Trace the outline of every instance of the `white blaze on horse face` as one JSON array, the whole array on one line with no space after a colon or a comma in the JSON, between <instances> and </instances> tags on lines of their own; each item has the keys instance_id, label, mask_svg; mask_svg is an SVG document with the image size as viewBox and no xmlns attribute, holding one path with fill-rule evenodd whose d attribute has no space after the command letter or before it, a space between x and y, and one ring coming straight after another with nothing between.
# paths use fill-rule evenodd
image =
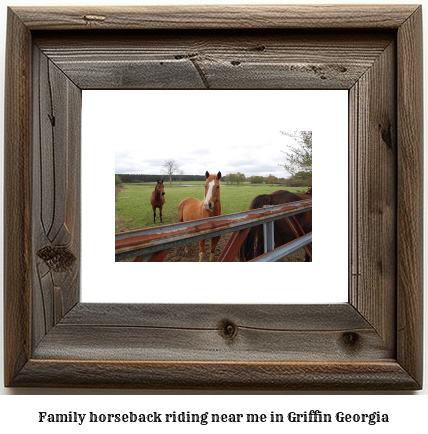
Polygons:
<instances>
[{"instance_id":1,"label":"white blaze on horse face","mask_svg":"<svg viewBox=\"0 0 428 434\"><path fill-rule=\"evenodd\" d=\"M210 202L213 195L213 190L215 186L215 180L212 180L208 185L208 190L203 203L204 209L208 211L210 210L209 205Z\"/></svg>"}]
</instances>

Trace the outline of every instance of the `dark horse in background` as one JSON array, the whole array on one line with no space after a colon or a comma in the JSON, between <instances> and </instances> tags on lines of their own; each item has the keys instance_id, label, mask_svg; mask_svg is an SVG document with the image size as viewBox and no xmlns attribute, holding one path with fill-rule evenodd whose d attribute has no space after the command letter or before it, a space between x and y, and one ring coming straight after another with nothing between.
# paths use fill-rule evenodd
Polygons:
<instances>
[{"instance_id":1,"label":"dark horse in background","mask_svg":"<svg viewBox=\"0 0 428 434\"><path fill-rule=\"evenodd\" d=\"M308 199L312 199L312 187L306 193L300 194L294 193L284 190L276 191L270 194L265 194L255 197L251 203L249 209L256 209L261 208L265 205L279 205ZM240 261L248 261L264 253L263 228L263 224L252 227L242 245L239 254ZM289 242L297 238L284 218L275 220L274 225L274 244L276 248ZM312 211L307 211L295 216L306 234L312 231ZM305 261L311 260L306 252Z\"/></svg>"},{"instance_id":2,"label":"dark horse in background","mask_svg":"<svg viewBox=\"0 0 428 434\"><path fill-rule=\"evenodd\" d=\"M162 181L158 180L154 190L152 193L150 201L152 206L154 219L154 225L156 222L156 208L159 208L160 217L160 221L162 224L162 208L165 202L165 196L164 198L165 193L164 189L163 180Z\"/></svg>"}]
</instances>

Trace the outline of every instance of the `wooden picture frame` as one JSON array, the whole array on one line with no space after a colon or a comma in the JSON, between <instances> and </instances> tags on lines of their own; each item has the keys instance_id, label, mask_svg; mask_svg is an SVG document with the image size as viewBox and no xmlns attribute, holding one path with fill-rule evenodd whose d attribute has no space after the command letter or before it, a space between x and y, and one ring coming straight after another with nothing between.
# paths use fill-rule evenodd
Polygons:
<instances>
[{"instance_id":1,"label":"wooden picture frame","mask_svg":"<svg viewBox=\"0 0 428 434\"><path fill-rule=\"evenodd\" d=\"M5 386L218 389L365 389L415 390L422 388L422 224L423 220L422 33L422 6L406 5L331 6L269 6L127 7L8 8L6 76L5 161ZM258 305L86 304L80 302L80 132L81 90L98 88L253 89L349 89L349 302L335 305Z\"/></svg>"}]
</instances>

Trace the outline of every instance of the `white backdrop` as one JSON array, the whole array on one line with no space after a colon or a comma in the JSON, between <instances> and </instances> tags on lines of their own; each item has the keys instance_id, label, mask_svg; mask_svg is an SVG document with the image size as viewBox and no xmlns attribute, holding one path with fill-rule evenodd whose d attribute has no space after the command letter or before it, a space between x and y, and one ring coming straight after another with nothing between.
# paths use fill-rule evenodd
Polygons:
<instances>
[{"instance_id":1,"label":"white backdrop","mask_svg":"<svg viewBox=\"0 0 428 434\"><path fill-rule=\"evenodd\" d=\"M348 281L348 203L347 199L348 191L348 91L205 91L83 91L82 169L83 173L82 301L91 302L257 303L330 303L347 301ZM158 98L162 98L162 106L169 108L159 129L168 129L168 112L176 125L189 123L189 119L202 130L209 131L219 113L225 113L229 107L230 114L220 126L225 136L243 136L245 128L262 139L272 135L280 138L280 131L313 131L314 184L313 233L314 258L312 263L272 263L256 264L234 263L213 264L207 263L146 263L114 262L113 245L115 199L112 184L115 152L125 148L125 143L137 142L134 148L144 154L145 144L141 124L155 124L158 120L149 113ZM185 156L200 149L209 139L197 134L199 140L193 149L191 139L177 131L173 141L164 140L158 149L166 159L172 158L177 147ZM219 140L216 144L221 162L229 151L228 144ZM272 160L281 162L281 142L273 146ZM208 171L225 173L222 167L207 167ZM95 256L91 248L95 239L97 247ZM153 167L151 174L159 173L160 167ZM204 113L200 118L194 107ZM199 153L199 158L204 162L204 153ZM206 276L212 276L216 278L208 282ZM169 206L167 193L165 207Z\"/></svg>"}]
</instances>

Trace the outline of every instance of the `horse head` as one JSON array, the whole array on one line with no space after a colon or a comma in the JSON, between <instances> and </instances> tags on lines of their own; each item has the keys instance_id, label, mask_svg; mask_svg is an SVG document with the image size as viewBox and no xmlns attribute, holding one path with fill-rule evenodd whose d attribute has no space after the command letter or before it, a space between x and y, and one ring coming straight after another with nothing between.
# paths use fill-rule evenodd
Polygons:
<instances>
[{"instance_id":1,"label":"horse head","mask_svg":"<svg viewBox=\"0 0 428 434\"><path fill-rule=\"evenodd\" d=\"M163 180L157 180L157 183L156 188L159 194L163 196L165 195L164 187L163 184Z\"/></svg>"},{"instance_id":2,"label":"horse head","mask_svg":"<svg viewBox=\"0 0 428 434\"><path fill-rule=\"evenodd\" d=\"M220 186L221 172L219 171L217 175L210 175L207 170L205 176L206 177L205 190L205 198L203 204L204 209L209 212L213 210L215 205L220 199Z\"/></svg>"}]
</instances>

